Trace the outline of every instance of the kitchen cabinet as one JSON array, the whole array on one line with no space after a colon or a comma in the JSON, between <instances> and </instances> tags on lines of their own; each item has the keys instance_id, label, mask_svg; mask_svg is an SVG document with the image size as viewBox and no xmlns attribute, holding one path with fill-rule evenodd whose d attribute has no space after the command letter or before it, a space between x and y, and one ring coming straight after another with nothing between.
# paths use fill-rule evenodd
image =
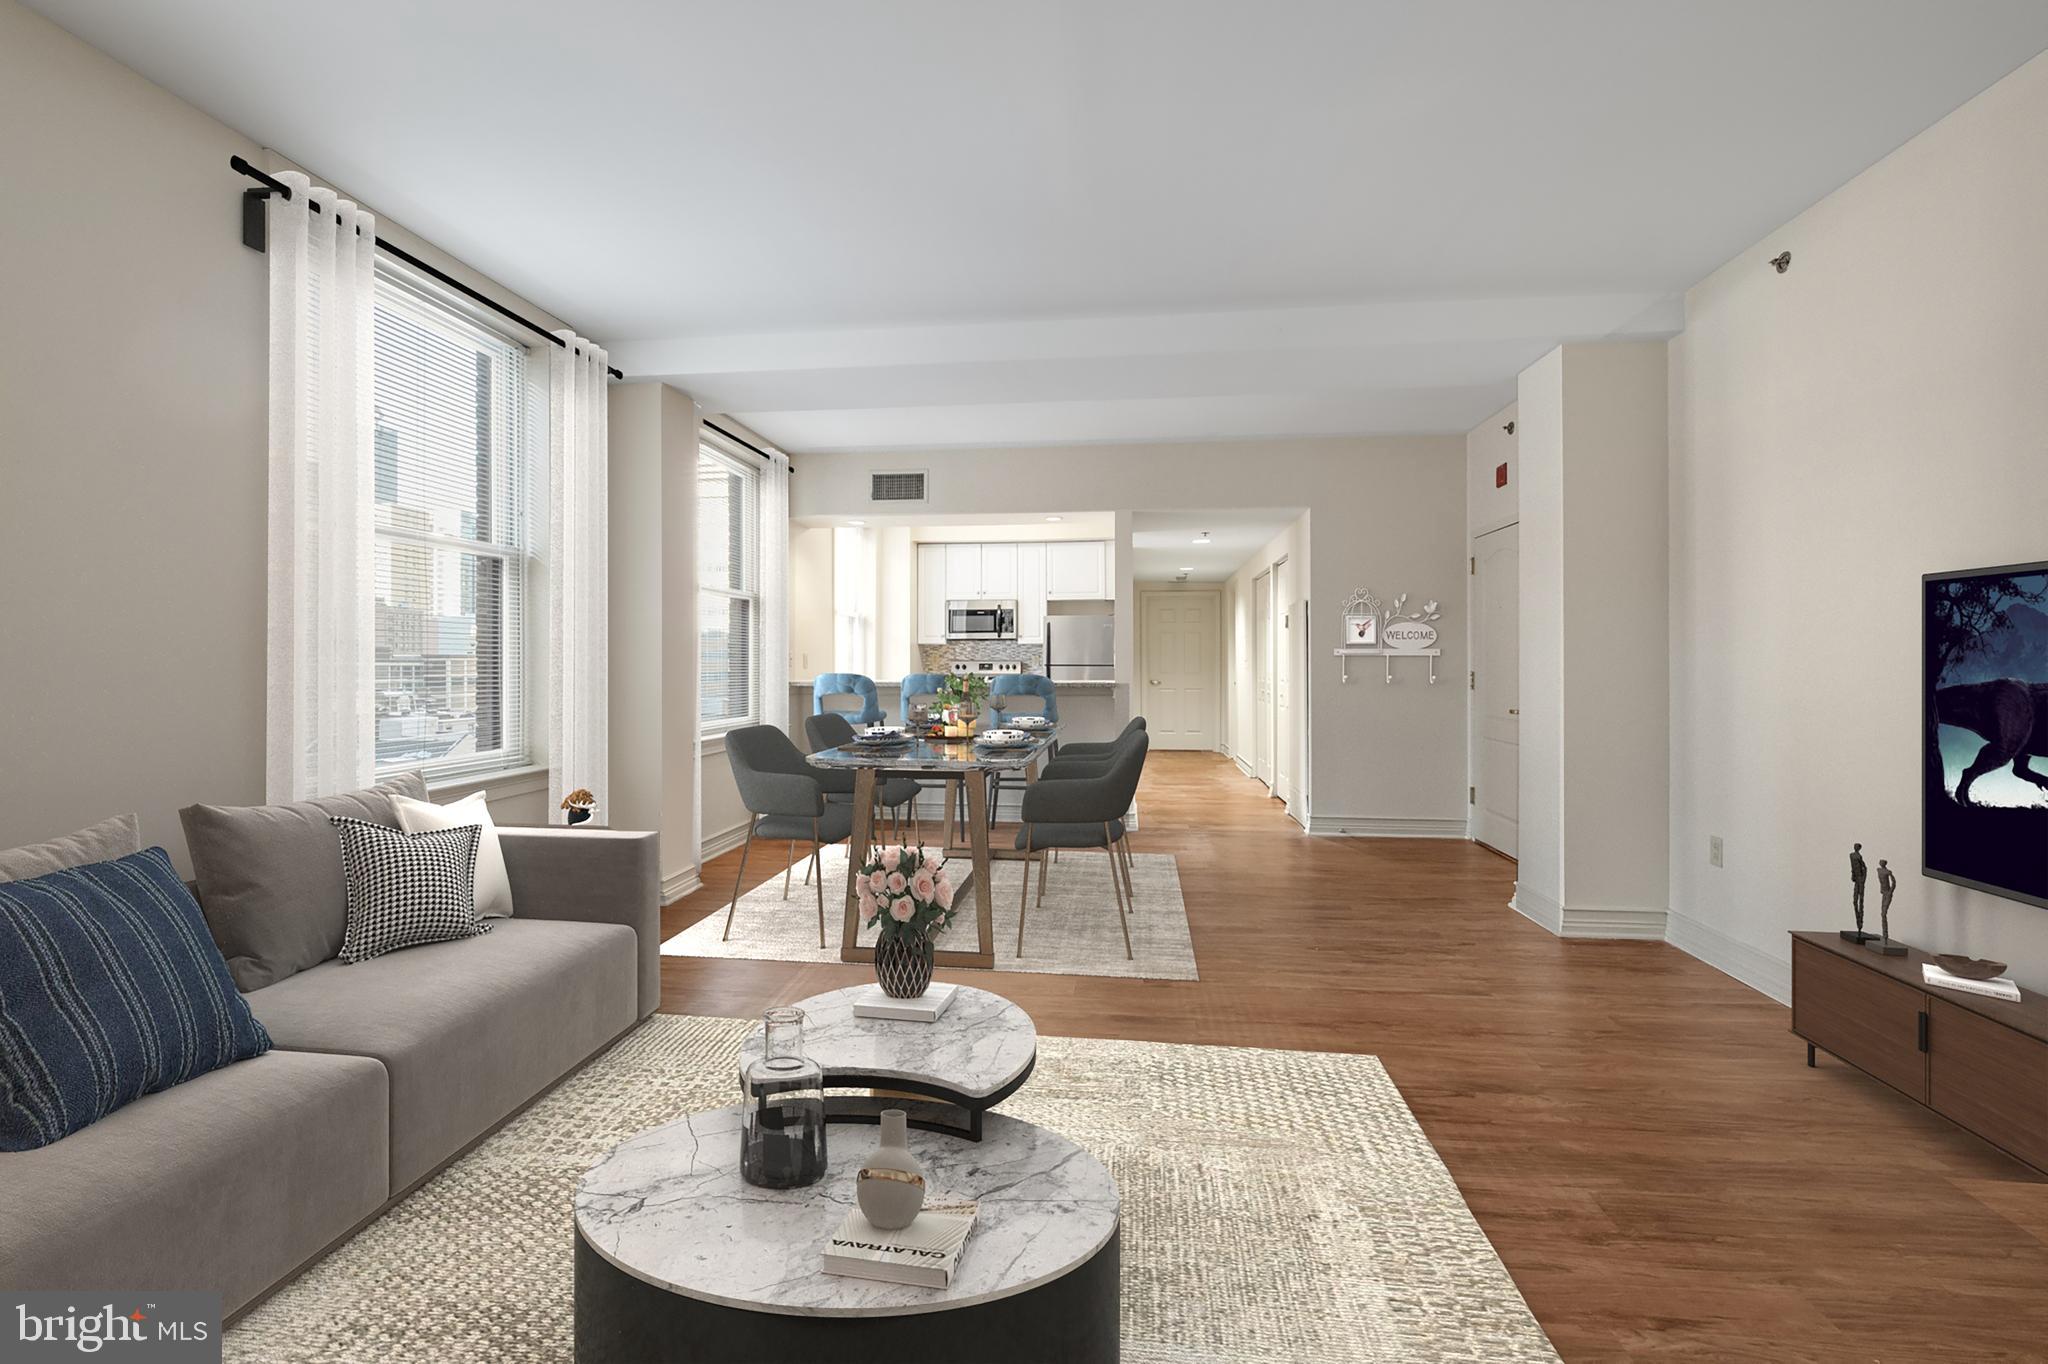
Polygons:
<instances>
[{"instance_id":1,"label":"kitchen cabinet","mask_svg":"<svg viewBox=\"0 0 2048 1364\"><path fill-rule=\"evenodd\" d=\"M1015 600L1018 596L1018 545L989 543L981 546L980 589L974 594L977 600Z\"/></svg>"},{"instance_id":2,"label":"kitchen cabinet","mask_svg":"<svg viewBox=\"0 0 2048 1364\"><path fill-rule=\"evenodd\" d=\"M1109 544L1102 541L1047 542L1045 571L1046 597L1051 600L1096 600L1113 598L1115 589L1110 581Z\"/></svg>"},{"instance_id":3,"label":"kitchen cabinet","mask_svg":"<svg viewBox=\"0 0 2048 1364\"><path fill-rule=\"evenodd\" d=\"M916 639L919 644L945 644L947 632L946 604L948 599L945 551L948 547L940 544L919 543L916 547Z\"/></svg>"},{"instance_id":4,"label":"kitchen cabinet","mask_svg":"<svg viewBox=\"0 0 2048 1364\"><path fill-rule=\"evenodd\" d=\"M978 543L957 543L944 545L946 595L948 600L983 600L981 589L983 546Z\"/></svg>"},{"instance_id":5,"label":"kitchen cabinet","mask_svg":"<svg viewBox=\"0 0 2048 1364\"><path fill-rule=\"evenodd\" d=\"M1044 638L1045 602L1045 545L1038 543L1017 544L1015 596L1018 603L1018 638L1021 643L1041 642Z\"/></svg>"}]
</instances>

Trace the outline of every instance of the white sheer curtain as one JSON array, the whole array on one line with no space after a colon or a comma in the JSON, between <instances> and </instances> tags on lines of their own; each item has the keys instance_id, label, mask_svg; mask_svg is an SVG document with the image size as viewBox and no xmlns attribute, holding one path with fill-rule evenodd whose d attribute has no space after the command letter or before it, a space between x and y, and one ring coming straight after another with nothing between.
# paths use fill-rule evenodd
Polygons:
<instances>
[{"instance_id":1,"label":"white sheer curtain","mask_svg":"<svg viewBox=\"0 0 2048 1364\"><path fill-rule=\"evenodd\" d=\"M759 568L762 623L759 650L761 723L789 730L789 674L788 499L789 467L787 459L778 453L768 458L759 485Z\"/></svg>"},{"instance_id":2,"label":"white sheer curtain","mask_svg":"<svg viewBox=\"0 0 2048 1364\"><path fill-rule=\"evenodd\" d=\"M608 797L608 432L607 355L602 349L566 330L556 333L568 344L550 349L549 528L548 559L550 587L549 788L550 819L567 822L560 803L568 792L587 787L599 801L598 823L607 822L604 807Z\"/></svg>"},{"instance_id":3,"label":"white sheer curtain","mask_svg":"<svg viewBox=\"0 0 2048 1364\"><path fill-rule=\"evenodd\" d=\"M833 587L834 645L834 668L872 676L875 671L878 632L877 587L878 558L876 536L865 527L837 527L832 530L834 557Z\"/></svg>"},{"instance_id":4,"label":"white sheer curtain","mask_svg":"<svg viewBox=\"0 0 2048 1364\"><path fill-rule=\"evenodd\" d=\"M269 279L269 569L266 716L266 800L280 803L367 786L374 773L373 474L373 330L375 219L298 172L278 176L292 191L267 200Z\"/></svg>"}]
</instances>

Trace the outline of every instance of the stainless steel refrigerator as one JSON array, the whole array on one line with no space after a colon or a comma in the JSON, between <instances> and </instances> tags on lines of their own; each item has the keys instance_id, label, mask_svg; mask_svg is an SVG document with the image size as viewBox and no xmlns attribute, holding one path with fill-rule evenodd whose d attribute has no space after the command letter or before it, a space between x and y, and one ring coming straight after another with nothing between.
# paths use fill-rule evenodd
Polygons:
<instances>
[{"instance_id":1,"label":"stainless steel refrigerator","mask_svg":"<svg viewBox=\"0 0 2048 1364\"><path fill-rule=\"evenodd\" d=\"M1114 681L1114 619L1112 613L1052 615L1046 621L1046 674L1054 680L1077 681Z\"/></svg>"}]
</instances>

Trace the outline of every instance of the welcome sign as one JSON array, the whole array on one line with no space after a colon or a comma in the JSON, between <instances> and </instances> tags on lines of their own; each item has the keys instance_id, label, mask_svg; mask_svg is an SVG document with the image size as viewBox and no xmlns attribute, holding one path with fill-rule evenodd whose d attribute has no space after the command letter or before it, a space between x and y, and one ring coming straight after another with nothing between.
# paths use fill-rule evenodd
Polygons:
<instances>
[{"instance_id":1,"label":"welcome sign","mask_svg":"<svg viewBox=\"0 0 2048 1364\"><path fill-rule=\"evenodd\" d=\"M1410 620L1395 620L1386 624L1381 633L1383 647L1404 652L1418 652L1435 647L1439 634L1434 626L1423 622Z\"/></svg>"}]
</instances>

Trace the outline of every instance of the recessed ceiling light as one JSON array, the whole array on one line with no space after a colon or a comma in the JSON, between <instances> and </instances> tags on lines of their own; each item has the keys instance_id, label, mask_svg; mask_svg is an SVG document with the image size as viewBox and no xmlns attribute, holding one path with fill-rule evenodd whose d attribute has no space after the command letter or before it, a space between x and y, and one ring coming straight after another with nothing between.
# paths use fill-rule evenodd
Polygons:
<instances>
[{"instance_id":1,"label":"recessed ceiling light","mask_svg":"<svg viewBox=\"0 0 2048 1364\"><path fill-rule=\"evenodd\" d=\"M866 525L865 520L851 519L845 523L850 527L862 527Z\"/></svg>"},{"instance_id":2,"label":"recessed ceiling light","mask_svg":"<svg viewBox=\"0 0 2048 1364\"><path fill-rule=\"evenodd\" d=\"M1049 515L1044 518L1046 522L1053 523L1061 522L1064 517L1057 515Z\"/></svg>"},{"instance_id":3,"label":"recessed ceiling light","mask_svg":"<svg viewBox=\"0 0 2048 1364\"><path fill-rule=\"evenodd\" d=\"M1190 573L1196 570L1191 566L1183 566L1178 571L1185 573Z\"/></svg>"}]
</instances>

